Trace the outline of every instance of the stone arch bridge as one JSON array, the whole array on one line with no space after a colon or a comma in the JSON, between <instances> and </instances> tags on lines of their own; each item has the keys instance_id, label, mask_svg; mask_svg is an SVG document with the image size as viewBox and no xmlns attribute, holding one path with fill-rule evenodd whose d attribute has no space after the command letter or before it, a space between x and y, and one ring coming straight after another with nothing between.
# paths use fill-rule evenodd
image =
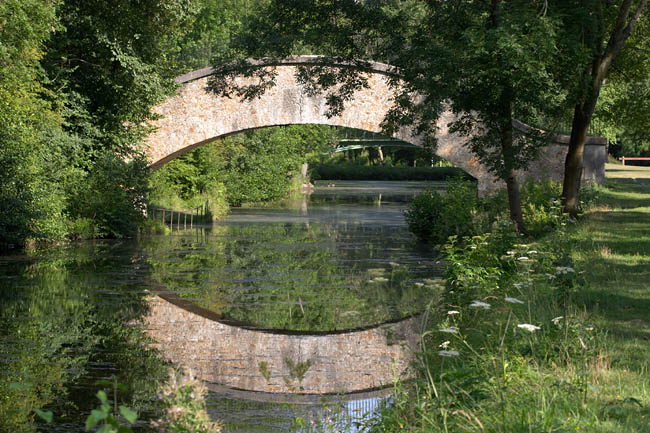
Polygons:
<instances>
[{"instance_id":1,"label":"stone arch bridge","mask_svg":"<svg viewBox=\"0 0 650 433\"><path fill-rule=\"evenodd\" d=\"M326 115L327 108L324 94L309 95L296 78L297 67L314 64L314 56L289 57L271 66L277 74L275 86L269 89L258 99L243 101L215 95L206 89L208 78L213 72L210 67L180 76L176 80L182 86L175 95L153 109L161 118L154 122L156 129L146 140L146 152L154 169L206 143L238 133L253 129L294 124L321 124L347 127L381 133L381 123L392 104L393 91L389 84L390 66L374 62L368 75L368 87L357 91L354 97L339 116L330 117ZM485 193L503 186L476 159L464 145L465 139L449 132L447 125L453 118L453 113L447 112L439 120L438 145L435 150L436 154L463 169L478 180L479 192ZM543 150L539 159L527 172L521 174L522 178L531 177L538 181L550 179L562 180L564 162L568 148L568 136L554 135L547 146ZM583 171L583 178L600 182L604 180L604 165L606 158L606 140L601 137L589 137L585 147L585 165ZM395 138L417 145L422 145L422 138L405 129L396 134ZM237 79L240 85L249 83L248 78L242 77ZM526 126L517 122L514 126L520 130L525 130Z\"/></svg>"}]
</instances>

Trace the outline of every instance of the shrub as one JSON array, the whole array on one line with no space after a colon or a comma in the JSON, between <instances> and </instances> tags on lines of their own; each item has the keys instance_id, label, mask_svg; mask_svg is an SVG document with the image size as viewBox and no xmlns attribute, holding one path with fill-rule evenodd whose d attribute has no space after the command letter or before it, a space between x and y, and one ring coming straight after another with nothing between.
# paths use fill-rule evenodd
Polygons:
<instances>
[{"instance_id":1,"label":"shrub","mask_svg":"<svg viewBox=\"0 0 650 433\"><path fill-rule=\"evenodd\" d=\"M97 237L97 228L95 222L92 218L87 218L79 217L70 220L67 222L68 232L68 236L72 239L92 239Z\"/></svg>"},{"instance_id":2,"label":"shrub","mask_svg":"<svg viewBox=\"0 0 650 433\"><path fill-rule=\"evenodd\" d=\"M415 234L417 238L423 241L429 241L439 244L445 243L449 236L466 236L475 234L477 230L476 218L478 206L476 191L471 182L458 178L447 181L447 190L445 196L434 190L430 189L415 197L405 213L405 217L411 232Z\"/></svg>"}]
</instances>

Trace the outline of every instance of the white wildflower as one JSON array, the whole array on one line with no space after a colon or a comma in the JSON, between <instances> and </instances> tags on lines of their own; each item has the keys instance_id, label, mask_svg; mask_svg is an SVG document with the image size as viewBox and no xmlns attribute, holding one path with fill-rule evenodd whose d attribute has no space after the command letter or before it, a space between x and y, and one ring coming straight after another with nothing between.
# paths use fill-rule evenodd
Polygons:
<instances>
[{"instance_id":1,"label":"white wildflower","mask_svg":"<svg viewBox=\"0 0 650 433\"><path fill-rule=\"evenodd\" d=\"M423 287L424 285L424 284L420 282L416 282L413 284L417 287Z\"/></svg>"},{"instance_id":2,"label":"white wildflower","mask_svg":"<svg viewBox=\"0 0 650 433\"><path fill-rule=\"evenodd\" d=\"M530 259L526 256L522 256L517 259L517 260L522 261L526 261Z\"/></svg>"},{"instance_id":3,"label":"white wildflower","mask_svg":"<svg viewBox=\"0 0 650 433\"><path fill-rule=\"evenodd\" d=\"M453 315L460 314L460 312L456 310L451 310L446 313L449 315Z\"/></svg>"},{"instance_id":4,"label":"white wildflower","mask_svg":"<svg viewBox=\"0 0 650 433\"><path fill-rule=\"evenodd\" d=\"M573 268L569 267L559 266L560 267L556 267L556 275L572 273L575 273L575 271Z\"/></svg>"},{"instance_id":5,"label":"white wildflower","mask_svg":"<svg viewBox=\"0 0 650 433\"><path fill-rule=\"evenodd\" d=\"M477 247L473 245L470 247L472 250L476 250Z\"/></svg>"},{"instance_id":6,"label":"white wildflower","mask_svg":"<svg viewBox=\"0 0 650 433\"><path fill-rule=\"evenodd\" d=\"M586 327L585 330L587 331L591 331L595 328L591 327Z\"/></svg>"},{"instance_id":7,"label":"white wildflower","mask_svg":"<svg viewBox=\"0 0 650 433\"><path fill-rule=\"evenodd\" d=\"M557 317L556 317L550 320L556 325L558 325L558 324L563 318L563 316L559 316Z\"/></svg>"},{"instance_id":8,"label":"white wildflower","mask_svg":"<svg viewBox=\"0 0 650 433\"><path fill-rule=\"evenodd\" d=\"M538 251L536 250L531 250L526 253L529 255L539 254L538 253Z\"/></svg>"},{"instance_id":9,"label":"white wildflower","mask_svg":"<svg viewBox=\"0 0 650 433\"><path fill-rule=\"evenodd\" d=\"M509 303L518 304L525 304L524 302L516 298L512 297L505 297L504 300Z\"/></svg>"},{"instance_id":10,"label":"white wildflower","mask_svg":"<svg viewBox=\"0 0 650 433\"><path fill-rule=\"evenodd\" d=\"M491 305L487 303L481 301L473 300L469 306L471 308L482 308L486 310L491 308Z\"/></svg>"},{"instance_id":11,"label":"white wildflower","mask_svg":"<svg viewBox=\"0 0 650 433\"><path fill-rule=\"evenodd\" d=\"M395 262L389 262L389 265L393 267L397 267L401 265L400 264Z\"/></svg>"},{"instance_id":12,"label":"white wildflower","mask_svg":"<svg viewBox=\"0 0 650 433\"><path fill-rule=\"evenodd\" d=\"M439 345L439 348L443 349L447 349L449 347L450 343L450 341L445 341Z\"/></svg>"},{"instance_id":13,"label":"white wildflower","mask_svg":"<svg viewBox=\"0 0 650 433\"><path fill-rule=\"evenodd\" d=\"M509 255L513 255L516 253L513 251L507 251L507 253L505 254Z\"/></svg>"},{"instance_id":14,"label":"white wildflower","mask_svg":"<svg viewBox=\"0 0 650 433\"><path fill-rule=\"evenodd\" d=\"M441 356L444 357L452 357L459 356L459 352L454 350L441 350L437 353Z\"/></svg>"},{"instance_id":15,"label":"white wildflower","mask_svg":"<svg viewBox=\"0 0 650 433\"><path fill-rule=\"evenodd\" d=\"M535 325L529 324L518 324L517 327L523 329L524 329L532 333L536 331L537 330L541 329L540 327Z\"/></svg>"},{"instance_id":16,"label":"white wildflower","mask_svg":"<svg viewBox=\"0 0 650 433\"><path fill-rule=\"evenodd\" d=\"M457 327L453 326L445 328L442 329L439 329L439 332L454 334L458 334L459 331Z\"/></svg>"}]
</instances>

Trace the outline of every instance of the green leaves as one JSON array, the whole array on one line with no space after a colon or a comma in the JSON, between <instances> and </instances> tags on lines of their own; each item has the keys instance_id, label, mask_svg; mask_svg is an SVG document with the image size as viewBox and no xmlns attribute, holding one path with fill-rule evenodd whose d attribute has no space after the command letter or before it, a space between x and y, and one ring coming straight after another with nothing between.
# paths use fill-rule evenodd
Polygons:
<instances>
[{"instance_id":1,"label":"green leaves","mask_svg":"<svg viewBox=\"0 0 650 433\"><path fill-rule=\"evenodd\" d=\"M476 233L478 229L476 218L478 204L474 186L468 181L460 179L447 180L447 190L444 195L435 190L428 190L424 193L416 196L404 214L410 231L416 235L419 240L432 242L436 244L444 244L450 236L468 236Z\"/></svg>"},{"instance_id":2,"label":"green leaves","mask_svg":"<svg viewBox=\"0 0 650 433\"><path fill-rule=\"evenodd\" d=\"M34 412L42 419L48 424L52 422L53 418L53 413L50 411L45 411L38 409L34 409Z\"/></svg>"},{"instance_id":3,"label":"green leaves","mask_svg":"<svg viewBox=\"0 0 650 433\"><path fill-rule=\"evenodd\" d=\"M98 409L92 410L85 423L85 430L90 431L103 421L103 425L97 431L97 433L133 433L130 427L120 425L118 419L111 412L111 406L106 393L102 390L97 392L97 396L101 404ZM125 406L119 405L119 412L129 424L134 424L137 420L137 412ZM110 383L117 387L115 382Z\"/></svg>"},{"instance_id":4,"label":"green leaves","mask_svg":"<svg viewBox=\"0 0 650 433\"><path fill-rule=\"evenodd\" d=\"M120 405L119 408L120 413L129 423L133 424L136 422L137 418L137 412L132 410L126 406Z\"/></svg>"}]
</instances>

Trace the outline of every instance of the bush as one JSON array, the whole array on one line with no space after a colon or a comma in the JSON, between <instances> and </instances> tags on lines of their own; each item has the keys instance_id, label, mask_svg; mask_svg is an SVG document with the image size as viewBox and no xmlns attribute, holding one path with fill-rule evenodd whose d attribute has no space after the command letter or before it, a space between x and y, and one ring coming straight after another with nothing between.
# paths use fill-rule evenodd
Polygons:
<instances>
[{"instance_id":1,"label":"bush","mask_svg":"<svg viewBox=\"0 0 650 433\"><path fill-rule=\"evenodd\" d=\"M477 218L478 200L475 188L471 182L458 178L447 181L447 190L444 196L435 190L429 189L420 195L416 196L404 214L410 231L420 240L433 242L439 244L445 243L450 236L469 236L477 233Z\"/></svg>"},{"instance_id":2,"label":"bush","mask_svg":"<svg viewBox=\"0 0 650 433\"><path fill-rule=\"evenodd\" d=\"M164 235L169 234L171 230L170 230L169 226L162 221L158 219L147 218L140 224L139 229L139 233L146 235Z\"/></svg>"},{"instance_id":3,"label":"bush","mask_svg":"<svg viewBox=\"0 0 650 433\"><path fill-rule=\"evenodd\" d=\"M72 218L89 219L93 221L95 237L111 237L118 238L135 236L139 226L144 219L144 210L146 205L147 181L147 164L144 160L138 159L126 162L114 155L105 155L98 159L84 179L79 179L71 186L69 207ZM83 225L89 227L87 220Z\"/></svg>"},{"instance_id":4,"label":"bush","mask_svg":"<svg viewBox=\"0 0 650 433\"><path fill-rule=\"evenodd\" d=\"M72 219L67 222L68 232L68 236L72 239L93 239L97 237L98 232L96 227L95 222L92 218L88 218L78 217L79 218Z\"/></svg>"}]
</instances>

